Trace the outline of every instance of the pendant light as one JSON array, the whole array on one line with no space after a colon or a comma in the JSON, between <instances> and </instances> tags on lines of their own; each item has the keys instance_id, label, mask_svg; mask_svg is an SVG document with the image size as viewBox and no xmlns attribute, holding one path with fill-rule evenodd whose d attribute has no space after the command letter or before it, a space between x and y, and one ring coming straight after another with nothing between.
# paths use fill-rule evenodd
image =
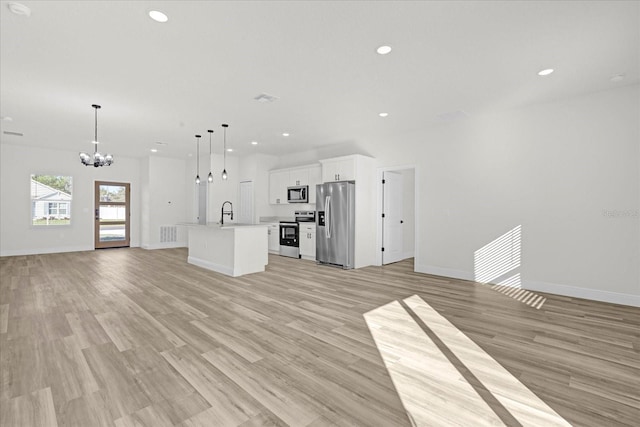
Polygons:
<instances>
[{"instance_id":1,"label":"pendant light","mask_svg":"<svg viewBox=\"0 0 640 427\"><path fill-rule=\"evenodd\" d=\"M95 167L108 166L112 164L114 160L112 154L107 154L103 156L97 149L98 142L97 131L97 112L102 106L95 104L91 104L95 111L95 131L93 143L94 145L94 151L93 155L83 152L79 153L80 159L82 164L86 166L93 166Z\"/></svg>"},{"instance_id":2,"label":"pendant light","mask_svg":"<svg viewBox=\"0 0 640 427\"><path fill-rule=\"evenodd\" d=\"M222 178L223 180L227 180L228 176L226 169L226 131L228 127L228 124L222 124L222 126L224 129L224 166L222 174Z\"/></svg>"},{"instance_id":3,"label":"pendant light","mask_svg":"<svg viewBox=\"0 0 640 427\"><path fill-rule=\"evenodd\" d=\"M208 130L210 137L209 146L210 150L210 155L209 159L210 165L210 171L208 175L207 181L210 183L214 182L213 181L213 177L211 169L212 157L212 145L211 138L214 131L212 130Z\"/></svg>"},{"instance_id":4,"label":"pendant light","mask_svg":"<svg viewBox=\"0 0 640 427\"><path fill-rule=\"evenodd\" d=\"M196 176L195 183L199 185L200 184L199 169L199 144L201 135L195 135L195 136L197 139L197 174Z\"/></svg>"}]
</instances>

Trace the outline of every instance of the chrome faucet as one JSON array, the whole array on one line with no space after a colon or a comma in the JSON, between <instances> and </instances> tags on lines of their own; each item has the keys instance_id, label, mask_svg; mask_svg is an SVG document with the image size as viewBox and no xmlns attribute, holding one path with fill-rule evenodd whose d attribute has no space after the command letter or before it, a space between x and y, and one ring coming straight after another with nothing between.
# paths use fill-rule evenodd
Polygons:
<instances>
[{"instance_id":1,"label":"chrome faucet","mask_svg":"<svg viewBox=\"0 0 640 427\"><path fill-rule=\"evenodd\" d=\"M224 223L224 215L228 215L230 216L230 220L233 220L233 206L231 202L230 201L226 201L222 204L221 211L221 222L220 220L221 227ZM224 211L224 206L228 203L230 206L230 211Z\"/></svg>"}]
</instances>

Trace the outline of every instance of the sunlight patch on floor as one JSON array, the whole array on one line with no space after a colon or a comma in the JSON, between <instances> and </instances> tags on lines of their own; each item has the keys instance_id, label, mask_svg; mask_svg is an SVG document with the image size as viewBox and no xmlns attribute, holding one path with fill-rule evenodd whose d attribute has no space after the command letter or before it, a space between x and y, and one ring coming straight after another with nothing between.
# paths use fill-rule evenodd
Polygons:
<instances>
[{"instance_id":1,"label":"sunlight patch on floor","mask_svg":"<svg viewBox=\"0 0 640 427\"><path fill-rule=\"evenodd\" d=\"M546 298L531 291L521 288L521 282L520 273L518 273L492 286L492 289L523 303L537 309L540 309L546 300Z\"/></svg>"},{"instance_id":2,"label":"sunlight patch on floor","mask_svg":"<svg viewBox=\"0 0 640 427\"><path fill-rule=\"evenodd\" d=\"M508 425L510 420L515 420L523 426L570 426L566 421L471 340L418 296L414 295L402 301L395 301L368 312L363 315L403 404L416 426L483 425Z\"/></svg>"}]
</instances>

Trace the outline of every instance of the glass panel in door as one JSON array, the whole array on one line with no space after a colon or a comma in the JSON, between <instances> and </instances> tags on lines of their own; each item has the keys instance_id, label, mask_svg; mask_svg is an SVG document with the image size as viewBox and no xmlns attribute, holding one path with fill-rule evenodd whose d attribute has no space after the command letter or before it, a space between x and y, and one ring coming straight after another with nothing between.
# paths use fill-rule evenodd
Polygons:
<instances>
[{"instance_id":1,"label":"glass panel in door","mask_svg":"<svg viewBox=\"0 0 640 427\"><path fill-rule=\"evenodd\" d=\"M100 182L95 182L95 248L124 247L128 247L130 243L129 233L130 219L129 211L130 197L130 184L126 183Z\"/></svg>"}]
</instances>

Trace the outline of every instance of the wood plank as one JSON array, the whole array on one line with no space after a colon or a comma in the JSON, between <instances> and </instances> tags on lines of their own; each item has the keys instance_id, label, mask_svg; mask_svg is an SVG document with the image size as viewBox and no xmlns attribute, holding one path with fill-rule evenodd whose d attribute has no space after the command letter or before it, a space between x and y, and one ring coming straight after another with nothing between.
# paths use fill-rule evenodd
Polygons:
<instances>
[{"instance_id":1,"label":"wood plank","mask_svg":"<svg viewBox=\"0 0 640 427\"><path fill-rule=\"evenodd\" d=\"M57 427L58 425L54 405L50 388L45 388L16 397L8 401L3 403L1 414L1 420L0 424L5 427L20 427L24 426L37 427Z\"/></svg>"}]
</instances>

